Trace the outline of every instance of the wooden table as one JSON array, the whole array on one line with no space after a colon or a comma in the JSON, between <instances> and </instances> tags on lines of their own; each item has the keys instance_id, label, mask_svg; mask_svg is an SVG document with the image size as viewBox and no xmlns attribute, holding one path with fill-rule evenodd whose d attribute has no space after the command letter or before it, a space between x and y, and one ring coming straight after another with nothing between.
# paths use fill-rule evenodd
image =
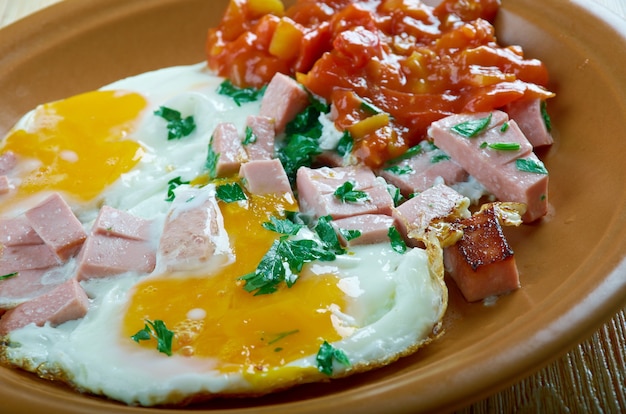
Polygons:
<instances>
[{"instance_id":1,"label":"wooden table","mask_svg":"<svg viewBox=\"0 0 626 414\"><path fill-rule=\"evenodd\" d=\"M589 339L573 348L569 353L531 376L504 390L459 411L459 413L509 413L518 412L531 413L540 412L561 413L565 412L578 413L611 413L626 412L626 308L618 313ZM63 0L0 0L0 28L33 12ZM589 0L607 7L626 19L626 0Z\"/></svg>"}]
</instances>

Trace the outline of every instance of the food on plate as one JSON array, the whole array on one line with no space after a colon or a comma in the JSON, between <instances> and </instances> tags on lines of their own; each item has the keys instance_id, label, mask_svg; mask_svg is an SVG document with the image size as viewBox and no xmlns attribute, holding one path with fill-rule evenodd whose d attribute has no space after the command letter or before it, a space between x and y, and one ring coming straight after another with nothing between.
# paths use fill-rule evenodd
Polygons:
<instances>
[{"instance_id":1,"label":"food on plate","mask_svg":"<svg viewBox=\"0 0 626 414\"><path fill-rule=\"evenodd\" d=\"M220 396L258 396L300 384L347 376L389 364L440 337L449 296L443 275L447 272L468 301L478 301L518 289L520 282L512 250L501 228L536 221L547 213L548 172L533 150L551 143L544 101L554 95L546 89L547 73L540 61L524 58L521 48L498 46L491 23L499 6L495 0L446 1L434 8L416 1L300 1L286 10L280 1L232 0L219 26L208 31L208 63L162 69L124 79L97 90L39 106L24 116L0 143L0 359L3 364L31 371L44 378L64 381L78 390L141 406L186 404Z\"/></svg>"}]
</instances>

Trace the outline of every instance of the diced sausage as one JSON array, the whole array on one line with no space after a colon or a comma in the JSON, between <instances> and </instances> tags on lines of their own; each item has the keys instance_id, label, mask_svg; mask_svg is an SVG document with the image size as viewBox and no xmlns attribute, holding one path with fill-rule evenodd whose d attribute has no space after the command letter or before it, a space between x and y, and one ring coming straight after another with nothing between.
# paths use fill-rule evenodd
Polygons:
<instances>
[{"instance_id":1,"label":"diced sausage","mask_svg":"<svg viewBox=\"0 0 626 414\"><path fill-rule=\"evenodd\" d=\"M24 270L39 269L44 269L49 267L58 265L59 263L57 256L47 244L39 244L35 245L0 246L0 275L4 275Z\"/></svg>"},{"instance_id":2,"label":"diced sausage","mask_svg":"<svg viewBox=\"0 0 626 414\"><path fill-rule=\"evenodd\" d=\"M55 193L36 206L26 211L25 215L32 227L43 240L55 253L61 260L65 260L77 253L87 236L80 222L73 213L68 205L59 194Z\"/></svg>"},{"instance_id":3,"label":"diced sausage","mask_svg":"<svg viewBox=\"0 0 626 414\"><path fill-rule=\"evenodd\" d=\"M92 230L93 233L113 237L120 237L135 240L150 240L151 236L151 221L135 216L125 211L119 210L106 205L101 208Z\"/></svg>"},{"instance_id":4,"label":"diced sausage","mask_svg":"<svg viewBox=\"0 0 626 414\"><path fill-rule=\"evenodd\" d=\"M10 309L20 304L35 298L52 290L67 279L62 267L58 266L42 269L20 270L13 276L0 281L0 309Z\"/></svg>"},{"instance_id":5,"label":"diced sausage","mask_svg":"<svg viewBox=\"0 0 626 414\"><path fill-rule=\"evenodd\" d=\"M280 160L276 159L270 160L253 160L243 164L240 169L239 174L244 180L245 186L250 193L259 195L270 194L289 194L293 196L289 180Z\"/></svg>"},{"instance_id":6,"label":"diced sausage","mask_svg":"<svg viewBox=\"0 0 626 414\"><path fill-rule=\"evenodd\" d=\"M141 274L151 273L154 269L156 262L156 250L151 242L114 236L108 236L97 233L92 233L85 242L78 259L78 264L76 273L78 280L107 277L128 272L135 272Z\"/></svg>"},{"instance_id":7,"label":"diced sausage","mask_svg":"<svg viewBox=\"0 0 626 414\"><path fill-rule=\"evenodd\" d=\"M471 302L506 293L516 289L520 287L519 276L513 252L504 235L493 208L488 208L460 222L463 228L463 236L456 244L444 249L444 266L466 299Z\"/></svg>"},{"instance_id":8,"label":"diced sausage","mask_svg":"<svg viewBox=\"0 0 626 414\"><path fill-rule=\"evenodd\" d=\"M541 217L547 213L548 199L548 175L540 172L531 172L519 167L519 160L526 160L538 165L542 165L538 158L532 152L527 150L531 147L526 139L526 144L520 142L520 149L516 151L503 151L484 147L480 142L497 143L495 136L503 135L499 142L514 142L522 136L514 121L509 121L510 127L504 132L500 132L501 128L498 124L493 125L495 119L502 119L499 111L495 111L489 127L486 131L473 138L466 138L453 132L450 128L466 120L482 118L486 114L466 115L454 115L433 123L429 129L429 134L434 140L435 144L439 146L501 201L512 201L526 204L528 208L523 217L524 222L531 222Z\"/></svg>"},{"instance_id":9,"label":"diced sausage","mask_svg":"<svg viewBox=\"0 0 626 414\"><path fill-rule=\"evenodd\" d=\"M419 241L409 237L409 233L414 231L418 234L425 232L432 223L438 220L452 221L460 217L468 217L470 212L466 209L469 205L469 200L451 188L443 184L439 184L424 191L412 198L406 201L394 209L393 214L398 230L404 237L408 244L412 246L418 246L422 244Z\"/></svg>"},{"instance_id":10,"label":"diced sausage","mask_svg":"<svg viewBox=\"0 0 626 414\"><path fill-rule=\"evenodd\" d=\"M216 165L216 175L219 177L225 177L236 173L239 169L241 164L247 160L247 156L243 148L239 134L235 125L231 123L219 123L214 131L211 140L211 146L213 151L219 156Z\"/></svg>"},{"instance_id":11,"label":"diced sausage","mask_svg":"<svg viewBox=\"0 0 626 414\"><path fill-rule=\"evenodd\" d=\"M5 175L0 175L0 195L6 194L10 192L11 188L9 180L7 176Z\"/></svg>"},{"instance_id":12,"label":"diced sausage","mask_svg":"<svg viewBox=\"0 0 626 414\"><path fill-rule=\"evenodd\" d=\"M209 264L217 262L221 263L231 259L228 236L223 226L223 218L215 197L215 193L210 191L210 186L200 189L189 189L189 193L182 197L177 197L168 213L159 245L159 261L166 271L189 270L207 268Z\"/></svg>"},{"instance_id":13,"label":"diced sausage","mask_svg":"<svg viewBox=\"0 0 626 414\"><path fill-rule=\"evenodd\" d=\"M331 221L331 223L336 230L341 243L345 246L349 246L379 243L389 241L388 232L390 227L394 226L394 219L388 215L372 214L364 214ZM349 231L354 230L360 232L360 236L348 240L341 230L345 230Z\"/></svg>"},{"instance_id":14,"label":"diced sausage","mask_svg":"<svg viewBox=\"0 0 626 414\"><path fill-rule=\"evenodd\" d=\"M504 109L508 114L510 118L516 121L522 131L529 141L535 148L543 146L548 146L553 144L553 138L545 122L541 107L543 103L540 99L521 99L509 103Z\"/></svg>"},{"instance_id":15,"label":"diced sausage","mask_svg":"<svg viewBox=\"0 0 626 414\"><path fill-rule=\"evenodd\" d=\"M0 219L0 244L7 246L42 244L45 243L34 230L24 215L20 215L13 218L7 219Z\"/></svg>"},{"instance_id":16,"label":"diced sausage","mask_svg":"<svg viewBox=\"0 0 626 414\"><path fill-rule=\"evenodd\" d=\"M76 279L70 279L51 291L27 302L21 304L5 313L0 320L0 336L3 336L12 331L26 326L32 323L38 326L42 326L48 322L54 327L68 321L81 318L87 313L89 303L87 295Z\"/></svg>"},{"instance_id":17,"label":"diced sausage","mask_svg":"<svg viewBox=\"0 0 626 414\"><path fill-rule=\"evenodd\" d=\"M308 106L309 100L307 92L293 79L286 75L280 73L276 73L268 85L261 102L260 115L268 117L274 120L275 131L277 135L283 132L287 123L293 119L298 113L302 111Z\"/></svg>"},{"instance_id":18,"label":"diced sausage","mask_svg":"<svg viewBox=\"0 0 626 414\"><path fill-rule=\"evenodd\" d=\"M253 138L252 142L245 144L244 148L247 154L249 160L268 160L274 157L275 132L273 119L265 116L251 115L246 118L246 127L249 128ZM248 133L246 129L246 134Z\"/></svg>"},{"instance_id":19,"label":"diced sausage","mask_svg":"<svg viewBox=\"0 0 626 414\"><path fill-rule=\"evenodd\" d=\"M338 219L361 214L379 214L390 215L393 207L393 200L387 189L386 184L383 179L376 177L371 170L365 167L345 167L312 169L303 167L298 170L296 179L300 206L302 211L318 216L331 215L334 219ZM366 199L355 201L344 201L335 195L335 191L348 181L354 186L352 190L365 193Z\"/></svg>"},{"instance_id":20,"label":"diced sausage","mask_svg":"<svg viewBox=\"0 0 626 414\"><path fill-rule=\"evenodd\" d=\"M398 187L403 195L407 197L414 193L423 191L434 185L440 176L446 185L450 185L467 180L468 175L465 170L442 151L433 146L425 140L421 146L423 149L417 154L407 159L403 160L379 170L378 175L382 176L388 182Z\"/></svg>"},{"instance_id":21,"label":"diced sausage","mask_svg":"<svg viewBox=\"0 0 626 414\"><path fill-rule=\"evenodd\" d=\"M0 175L7 175L10 171L14 169L17 164L17 160L13 152L9 151L0 154Z\"/></svg>"}]
</instances>

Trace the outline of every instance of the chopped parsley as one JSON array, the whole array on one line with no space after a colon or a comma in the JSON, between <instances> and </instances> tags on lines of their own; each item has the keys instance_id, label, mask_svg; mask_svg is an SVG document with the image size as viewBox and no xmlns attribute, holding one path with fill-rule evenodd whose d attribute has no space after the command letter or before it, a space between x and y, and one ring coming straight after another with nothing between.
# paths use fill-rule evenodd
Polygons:
<instances>
[{"instance_id":1,"label":"chopped parsley","mask_svg":"<svg viewBox=\"0 0 626 414\"><path fill-rule=\"evenodd\" d=\"M516 168L520 171L533 173L540 174L548 174L548 172L544 165L541 161L527 158L516 159Z\"/></svg>"},{"instance_id":2,"label":"chopped parsley","mask_svg":"<svg viewBox=\"0 0 626 414\"><path fill-rule=\"evenodd\" d=\"M238 87L232 84L231 80L224 80L219 86L217 92L219 94L231 97L234 101L237 106L241 106L242 103L252 102L257 100L262 97L265 91L266 85L262 88L258 89L253 87L248 87L244 88Z\"/></svg>"},{"instance_id":3,"label":"chopped parsley","mask_svg":"<svg viewBox=\"0 0 626 414\"><path fill-rule=\"evenodd\" d=\"M350 241L355 239L361 236L362 234L361 230L355 229L347 229L339 228L339 233L344 237L346 241Z\"/></svg>"},{"instance_id":4,"label":"chopped parsley","mask_svg":"<svg viewBox=\"0 0 626 414\"><path fill-rule=\"evenodd\" d=\"M423 147L419 144L412 147L411 147L401 155L390 160L386 162L389 165L395 164L403 160L411 158L414 156L424 152L424 151Z\"/></svg>"},{"instance_id":5,"label":"chopped parsley","mask_svg":"<svg viewBox=\"0 0 626 414\"><path fill-rule=\"evenodd\" d=\"M415 172L414 171L413 168L409 165L396 165L389 167L383 169L386 171L388 171L396 175L407 175Z\"/></svg>"},{"instance_id":6,"label":"chopped parsley","mask_svg":"<svg viewBox=\"0 0 626 414\"><path fill-rule=\"evenodd\" d=\"M180 112L167 107L161 106L158 110L154 111L154 114L161 117L167 121L168 136L168 140L180 139L191 134L195 130L196 126L193 116L189 116L185 118L182 117Z\"/></svg>"},{"instance_id":7,"label":"chopped parsley","mask_svg":"<svg viewBox=\"0 0 626 414\"><path fill-rule=\"evenodd\" d=\"M360 108L365 111L374 114L384 113L384 111L365 99L361 100Z\"/></svg>"},{"instance_id":8,"label":"chopped parsley","mask_svg":"<svg viewBox=\"0 0 626 414\"><path fill-rule=\"evenodd\" d=\"M392 249L398 253L402 254L406 252L407 246L398 230L394 226L390 226L388 230L388 236L391 242Z\"/></svg>"},{"instance_id":9,"label":"chopped parsley","mask_svg":"<svg viewBox=\"0 0 626 414\"><path fill-rule=\"evenodd\" d=\"M519 143L509 142L504 142L488 143L488 145L485 141L485 143L481 144L481 148L483 148L487 147L491 149L502 151L515 151L520 150L521 146Z\"/></svg>"},{"instance_id":10,"label":"chopped parsley","mask_svg":"<svg viewBox=\"0 0 626 414\"><path fill-rule=\"evenodd\" d=\"M336 232L334 228L330 223L332 221L332 217L329 215L325 216L319 217L317 222L314 228L314 230L319 237L323 244L326 249L333 254L342 254L346 252L341 245L338 237ZM329 260L334 260L334 256L333 258Z\"/></svg>"},{"instance_id":11,"label":"chopped parsley","mask_svg":"<svg viewBox=\"0 0 626 414\"><path fill-rule=\"evenodd\" d=\"M509 122L504 122L501 127L500 130L500 132L504 133L505 132L508 130L509 126Z\"/></svg>"},{"instance_id":12,"label":"chopped parsley","mask_svg":"<svg viewBox=\"0 0 626 414\"><path fill-rule=\"evenodd\" d=\"M250 144L254 143L257 141L257 137L250 126L247 126L245 130L245 134L244 138L242 142L242 145L246 146Z\"/></svg>"},{"instance_id":13,"label":"chopped parsley","mask_svg":"<svg viewBox=\"0 0 626 414\"><path fill-rule=\"evenodd\" d=\"M217 186L216 191L216 197L224 202L229 203L247 200L247 197L244 192L241 186L237 183L228 183L221 185Z\"/></svg>"},{"instance_id":14,"label":"chopped parsley","mask_svg":"<svg viewBox=\"0 0 626 414\"><path fill-rule=\"evenodd\" d=\"M437 149L436 153L431 156L430 159L431 164L435 164L443 161L450 160L450 156L442 151Z\"/></svg>"},{"instance_id":15,"label":"chopped parsley","mask_svg":"<svg viewBox=\"0 0 626 414\"><path fill-rule=\"evenodd\" d=\"M183 181L180 176L178 176L168 181L167 199L166 197L165 201L171 202L175 199L175 195L174 190L181 185L187 184L191 184L190 183L189 181Z\"/></svg>"},{"instance_id":16,"label":"chopped parsley","mask_svg":"<svg viewBox=\"0 0 626 414\"><path fill-rule=\"evenodd\" d=\"M552 128L551 118L550 117L547 111L547 102L545 101L541 101L540 107L540 111L545 125L548 132L550 132Z\"/></svg>"},{"instance_id":17,"label":"chopped parsley","mask_svg":"<svg viewBox=\"0 0 626 414\"><path fill-rule=\"evenodd\" d=\"M220 154L215 152L213 149L213 138L212 136L208 146L208 151L205 166L208 171L209 179L213 179L217 177L217 166L219 159Z\"/></svg>"},{"instance_id":18,"label":"chopped parsley","mask_svg":"<svg viewBox=\"0 0 626 414\"><path fill-rule=\"evenodd\" d=\"M144 340L149 340L154 337L157 341L157 350L170 356L172 355L172 343L174 335L174 332L170 331L162 320L156 320L153 322L146 319L145 327L130 338L138 343Z\"/></svg>"},{"instance_id":19,"label":"chopped parsley","mask_svg":"<svg viewBox=\"0 0 626 414\"><path fill-rule=\"evenodd\" d=\"M320 372L328 376L332 375L333 371L333 362L336 361L344 365L349 366L351 365L349 360L345 353L341 350L335 348L326 341L324 341L321 346L316 356L317 367Z\"/></svg>"},{"instance_id":20,"label":"chopped parsley","mask_svg":"<svg viewBox=\"0 0 626 414\"><path fill-rule=\"evenodd\" d=\"M399 188L392 184L387 183L386 187L388 192L390 195L396 207L404 200L404 198Z\"/></svg>"},{"instance_id":21,"label":"chopped parsley","mask_svg":"<svg viewBox=\"0 0 626 414\"><path fill-rule=\"evenodd\" d=\"M282 332L275 335L271 340L266 343L269 345L271 345L281 340L286 337L301 332L297 329L294 329L294 330Z\"/></svg>"},{"instance_id":22,"label":"chopped parsley","mask_svg":"<svg viewBox=\"0 0 626 414\"><path fill-rule=\"evenodd\" d=\"M295 223L291 220L287 219L278 219L272 216L270 218L270 222L265 222L261 225L266 229L278 233L286 235L296 235L303 226L303 224L299 224Z\"/></svg>"},{"instance_id":23,"label":"chopped parsley","mask_svg":"<svg viewBox=\"0 0 626 414\"><path fill-rule=\"evenodd\" d=\"M0 276L0 281L8 279L14 277L18 275L18 272L14 272L10 273Z\"/></svg>"},{"instance_id":24,"label":"chopped parsley","mask_svg":"<svg viewBox=\"0 0 626 414\"><path fill-rule=\"evenodd\" d=\"M476 119L469 120L458 124L451 127L452 131L464 137L468 138L472 138L477 136L485 130L489 124L493 115L490 113L487 117Z\"/></svg>"},{"instance_id":25,"label":"chopped parsley","mask_svg":"<svg viewBox=\"0 0 626 414\"><path fill-rule=\"evenodd\" d=\"M337 153L341 156L344 157L352 152L353 147L354 143L353 138L348 130L344 131L342 136L338 142L336 149Z\"/></svg>"},{"instance_id":26,"label":"chopped parsley","mask_svg":"<svg viewBox=\"0 0 626 414\"><path fill-rule=\"evenodd\" d=\"M343 202L355 203L359 203L371 200L369 196L365 191L359 190L354 190L354 183L351 181L347 181L337 188L333 194L338 199Z\"/></svg>"}]
</instances>

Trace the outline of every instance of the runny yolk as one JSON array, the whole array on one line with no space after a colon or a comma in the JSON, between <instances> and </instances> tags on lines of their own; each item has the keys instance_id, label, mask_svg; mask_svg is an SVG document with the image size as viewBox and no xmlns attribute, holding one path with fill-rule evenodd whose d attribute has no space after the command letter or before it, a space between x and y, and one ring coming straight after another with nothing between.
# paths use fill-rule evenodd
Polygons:
<instances>
[{"instance_id":1,"label":"runny yolk","mask_svg":"<svg viewBox=\"0 0 626 414\"><path fill-rule=\"evenodd\" d=\"M63 100L42 105L35 110L32 126L25 129L13 130L6 138L0 152L12 151L23 161L33 160L34 168L23 176L18 189L18 197L25 197L43 190L63 191L83 201L88 201L93 199L124 173L129 171L141 158L141 146L136 142L125 138L134 128L136 119L147 103L144 97L136 93L113 91L92 91Z\"/></svg>"},{"instance_id":2,"label":"runny yolk","mask_svg":"<svg viewBox=\"0 0 626 414\"><path fill-rule=\"evenodd\" d=\"M341 338L332 323L330 308L345 309L345 294L337 287L338 277L332 274L314 275L303 273L290 289L283 284L275 293L256 296L244 290L240 277L255 270L261 259L279 235L263 228L262 224L278 211L293 210L295 206L276 196L263 197L251 196L246 205L220 203L226 229L236 256L235 261L211 274L191 277L164 275L146 280L137 286L124 320L124 336L128 338L144 327L145 320L163 320L168 328L176 333L172 351L182 355L215 358L222 372L241 371L247 373L264 372L305 356L316 354L323 340L331 342ZM157 343L151 340L141 344L154 349Z\"/></svg>"}]
</instances>

